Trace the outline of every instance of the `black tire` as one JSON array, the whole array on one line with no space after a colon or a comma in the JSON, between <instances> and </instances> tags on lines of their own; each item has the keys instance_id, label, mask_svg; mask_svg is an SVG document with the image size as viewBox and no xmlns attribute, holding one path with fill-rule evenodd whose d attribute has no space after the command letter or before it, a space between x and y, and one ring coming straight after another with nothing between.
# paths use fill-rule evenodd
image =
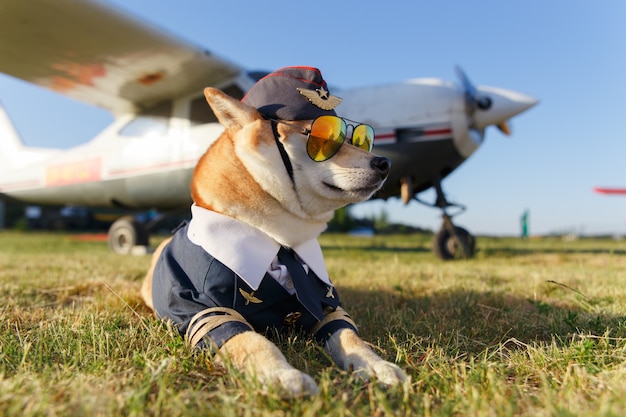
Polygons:
<instances>
[{"instance_id":1,"label":"black tire","mask_svg":"<svg viewBox=\"0 0 626 417\"><path fill-rule=\"evenodd\" d=\"M130 253L134 246L147 246L149 241L149 233L143 224L137 221L131 216L124 216L114 222L109 229L108 234L108 246L112 252L125 255Z\"/></svg>"},{"instance_id":2,"label":"black tire","mask_svg":"<svg viewBox=\"0 0 626 417\"><path fill-rule=\"evenodd\" d=\"M456 235L456 239L445 227L441 228L434 238L433 245L433 251L436 256L442 260L463 259L468 259L473 257L475 253L475 245L476 241L475 237L462 227L454 226L454 230Z\"/></svg>"}]
</instances>

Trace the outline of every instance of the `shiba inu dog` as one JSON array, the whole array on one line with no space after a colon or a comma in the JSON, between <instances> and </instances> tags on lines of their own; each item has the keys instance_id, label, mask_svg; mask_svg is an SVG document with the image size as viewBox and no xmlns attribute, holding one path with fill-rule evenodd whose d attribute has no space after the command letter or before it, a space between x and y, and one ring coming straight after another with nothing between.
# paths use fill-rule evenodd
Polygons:
<instances>
[{"instance_id":1,"label":"shiba inu dog","mask_svg":"<svg viewBox=\"0 0 626 417\"><path fill-rule=\"evenodd\" d=\"M341 306L337 292L329 278L317 239L337 208L370 198L385 182L391 161L370 153L375 135L371 127L337 117L334 109L342 100L330 93L318 69L307 67L287 67L270 74L255 84L241 102L214 88L205 88L206 100L225 129L223 133L198 162L191 183L193 202L191 220L157 248L142 288L142 297L159 317L173 321L191 346L215 350L218 360L225 357L238 369L251 374L265 385L278 387L288 396L310 395L319 392L316 383L310 376L292 367L274 344L261 334L269 328L283 330L296 326L309 332L322 343L337 365L390 385L403 381L407 377L399 367L378 357L357 335L357 326Z\"/></svg>"}]
</instances>

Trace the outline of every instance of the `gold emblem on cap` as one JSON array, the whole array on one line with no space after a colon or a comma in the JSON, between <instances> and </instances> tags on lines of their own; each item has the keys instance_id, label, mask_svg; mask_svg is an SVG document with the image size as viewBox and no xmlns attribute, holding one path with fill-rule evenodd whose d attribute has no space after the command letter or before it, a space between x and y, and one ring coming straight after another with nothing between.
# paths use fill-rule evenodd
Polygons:
<instances>
[{"instance_id":1,"label":"gold emblem on cap","mask_svg":"<svg viewBox=\"0 0 626 417\"><path fill-rule=\"evenodd\" d=\"M310 102L321 109L326 110L332 110L342 102L342 99L336 96L329 94L329 92L322 87L321 88L314 90L305 89L301 88L296 88L300 94L307 98Z\"/></svg>"},{"instance_id":2,"label":"gold emblem on cap","mask_svg":"<svg viewBox=\"0 0 626 417\"><path fill-rule=\"evenodd\" d=\"M254 296L254 290L249 293L240 288L239 291L246 301L245 305L247 305L251 302L255 304L261 303L264 302L260 299Z\"/></svg>"}]
</instances>

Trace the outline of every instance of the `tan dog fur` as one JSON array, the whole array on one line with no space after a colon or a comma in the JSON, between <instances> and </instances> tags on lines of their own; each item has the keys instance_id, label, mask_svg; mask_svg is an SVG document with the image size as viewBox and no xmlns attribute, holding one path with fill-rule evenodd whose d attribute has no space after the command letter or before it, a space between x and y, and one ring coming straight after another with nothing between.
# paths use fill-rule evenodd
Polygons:
<instances>
[{"instance_id":1,"label":"tan dog fur","mask_svg":"<svg viewBox=\"0 0 626 417\"><path fill-rule=\"evenodd\" d=\"M365 200L378 190L385 180L373 172L370 162L375 155L352 146L342 146L335 156L325 162L313 162L306 153L305 136L297 126L307 127L311 122L289 122L293 125L278 124L280 138L294 166L294 183L286 173L270 125L255 109L228 96L219 90L207 87L205 97L225 130L199 161L193 175L191 187L193 200L197 205L238 219L255 226L282 245L291 247L317 236L325 229L335 210L347 204ZM318 393L317 385L310 376L292 367L274 344L258 333L248 331L234 336L221 347L219 357L226 357L239 370L252 373L262 384L276 386L289 396ZM378 357L353 331L344 329L337 332L330 338L325 347L335 362L344 369L352 369L366 377L375 377L382 383L393 385L405 380L406 375L399 367ZM165 241L155 251L151 266L142 285L141 294L147 305L152 308L152 274L160 253L169 241Z\"/></svg>"}]
</instances>

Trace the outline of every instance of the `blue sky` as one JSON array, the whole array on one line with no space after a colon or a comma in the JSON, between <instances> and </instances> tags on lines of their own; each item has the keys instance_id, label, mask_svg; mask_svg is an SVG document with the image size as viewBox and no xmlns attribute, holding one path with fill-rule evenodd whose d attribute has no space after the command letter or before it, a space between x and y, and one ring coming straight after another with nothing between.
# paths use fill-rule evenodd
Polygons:
<instances>
[{"instance_id":1,"label":"blue sky","mask_svg":"<svg viewBox=\"0 0 626 417\"><path fill-rule=\"evenodd\" d=\"M131 13L249 69L274 69L289 65L309 65L319 67L330 84L342 88L393 82L420 77L455 79L454 66L461 65L475 84L515 90L539 99L540 104L512 120L513 136L506 137L490 127L484 145L443 183L448 197L469 207L454 220L476 234L512 235L520 233L519 219L525 208L530 211L530 234L562 232L626 234L626 197L597 195L591 190L595 186L626 186L626 2L619 0L591 2L575 0L475 1L318 1L307 4L284 0L259 2L232 0L227 2L144 0L110 0ZM89 140L112 120L109 114L0 74L0 98L27 145L67 148ZM385 209L391 220L437 229L441 223L438 211L414 203L404 206L397 199L386 202L369 202L353 208L356 215L376 214ZM422 196L431 200L429 191Z\"/></svg>"}]
</instances>

